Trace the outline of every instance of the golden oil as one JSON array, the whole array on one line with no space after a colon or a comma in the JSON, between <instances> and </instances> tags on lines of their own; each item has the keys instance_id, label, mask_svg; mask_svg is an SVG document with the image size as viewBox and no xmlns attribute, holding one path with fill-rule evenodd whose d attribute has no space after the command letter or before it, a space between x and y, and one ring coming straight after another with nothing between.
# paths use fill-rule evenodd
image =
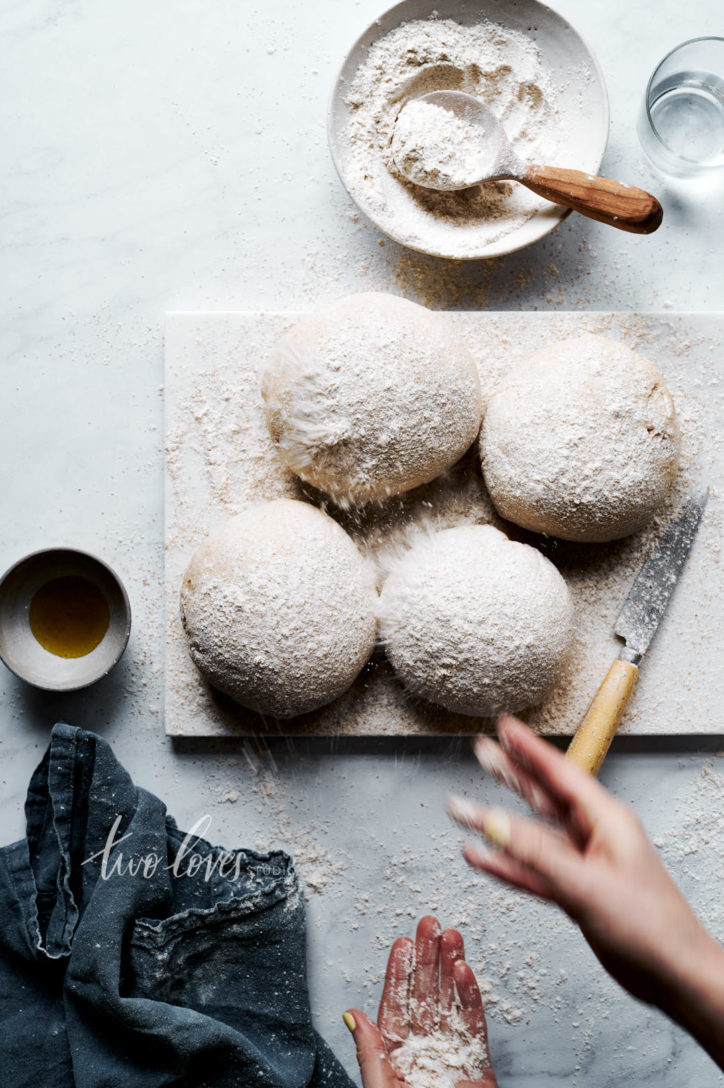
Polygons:
<instances>
[{"instance_id":1,"label":"golden oil","mask_svg":"<svg viewBox=\"0 0 724 1088\"><path fill-rule=\"evenodd\" d=\"M66 576L52 579L35 592L30 604L29 621L31 630L36 640L49 652L63 658L77 658L85 656L98 646L108 630L110 619L109 607L105 596L99 588L87 579L79 576Z\"/></svg>"}]
</instances>

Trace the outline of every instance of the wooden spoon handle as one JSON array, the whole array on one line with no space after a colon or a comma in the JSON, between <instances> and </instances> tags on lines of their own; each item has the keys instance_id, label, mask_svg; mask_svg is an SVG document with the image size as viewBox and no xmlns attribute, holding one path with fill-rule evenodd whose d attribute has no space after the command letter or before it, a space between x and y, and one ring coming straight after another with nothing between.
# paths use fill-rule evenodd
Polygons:
<instances>
[{"instance_id":1,"label":"wooden spoon handle","mask_svg":"<svg viewBox=\"0 0 724 1088\"><path fill-rule=\"evenodd\" d=\"M566 754L576 764L594 775L598 772L618 727L639 673L639 667L618 658L613 664L593 699L572 740Z\"/></svg>"},{"instance_id":2,"label":"wooden spoon handle","mask_svg":"<svg viewBox=\"0 0 724 1088\"><path fill-rule=\"evenodd\" d=\"M536 165L530 167L517 178L520 182L539 195L556 203L573 209L588 217L631 233L650 234L661 225L663 211L659 201L651 194L641 189L606 178L593 176L581 171Z\"/></svg>"}]
</instances>

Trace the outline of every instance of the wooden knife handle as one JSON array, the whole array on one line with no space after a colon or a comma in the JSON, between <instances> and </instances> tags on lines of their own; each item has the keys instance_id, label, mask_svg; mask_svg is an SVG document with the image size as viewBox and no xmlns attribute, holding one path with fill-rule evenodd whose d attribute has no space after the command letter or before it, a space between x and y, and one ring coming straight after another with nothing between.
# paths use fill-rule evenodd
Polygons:
<instances>
[{"instance_id":1,"label":"wooden knife handle","mask_svg":"<svg viewBox=\"0 0 724 1088\"><path fill-rule=\"evenodd\" d=\"M571 208L588 217L625 231L641 234L649 234L656 230L662 222L663 210L658 200L651 194L639 188L626 185L614 180L590 175L581 171L536 165L528 168L518 179L535 193L556 203Z\"/></svg>"},{"instance_id":2,"label":"wooden knife handle","mask_svg":"<svg viewBox=\"0 0 724 1088\"><path fill-rule=\"evenodd\" d=\"M593 775L598 772L615 734L639 674L638 666L617 658L612 665L593 699L572 740L566 754L575 763Z\"/></svg>"}]
</instances>

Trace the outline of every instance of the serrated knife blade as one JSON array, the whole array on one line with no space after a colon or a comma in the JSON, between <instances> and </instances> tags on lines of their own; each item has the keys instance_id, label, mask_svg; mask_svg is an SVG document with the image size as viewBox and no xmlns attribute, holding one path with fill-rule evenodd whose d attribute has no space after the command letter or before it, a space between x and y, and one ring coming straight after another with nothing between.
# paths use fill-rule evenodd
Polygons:
<instances>
[{"instance_id":1,"label":"serrated knife blade","mask_svg":"<svg viewBox=\"0 0 724 1088\"><path fill-rule=\"evenodd\" d=\"M688 558L708 497L708 488L700 494L688 497L644 562L616 618L614 632L626 642L620 657L637 665L650 645Z\"/></svg>"}]
</instances>

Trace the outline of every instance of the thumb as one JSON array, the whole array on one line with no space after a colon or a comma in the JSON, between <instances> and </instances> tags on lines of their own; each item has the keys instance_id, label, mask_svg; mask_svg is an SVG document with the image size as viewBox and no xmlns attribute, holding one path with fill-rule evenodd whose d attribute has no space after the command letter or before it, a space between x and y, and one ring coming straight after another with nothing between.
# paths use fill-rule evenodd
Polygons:
<instances>
[{"instance_id":1,"label":"thumb","mask_svg":"<svg viewBox=\"0 0 724 1088\"><path fill-rule=\"evenodd\" d=\"M344 1012L343 1019L352 1034L355 1042L364 1088L396 1088L400 1083L389 1062L383 1039L378 1027L363 1013L355 1009Z\"/></svg>"}]
</instances>

